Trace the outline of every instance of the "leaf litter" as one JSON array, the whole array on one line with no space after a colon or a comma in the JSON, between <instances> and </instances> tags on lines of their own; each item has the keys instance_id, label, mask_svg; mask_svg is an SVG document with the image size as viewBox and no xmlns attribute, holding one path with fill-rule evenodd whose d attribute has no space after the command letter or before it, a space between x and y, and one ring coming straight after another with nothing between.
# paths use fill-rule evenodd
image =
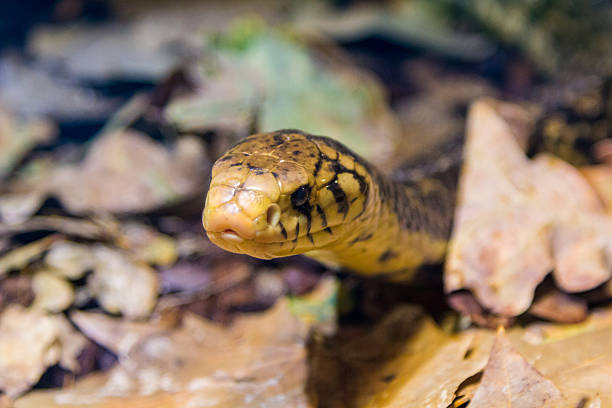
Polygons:
<instances>
[{"instance_id":1,"label":"leaf litter","mask_svg":"<svg viewBox=\"0 0 612 408\"><path fill-rule=\"evenodd\" d=\"M552 157L526 158L523 150L531 121L529 111L486 99L471 108L460 212L445 280L451 305L471 305L462 318L447 310L435 320L419 307L403 306L387 312L378 324L338 320L338 313L354 313L362 305L350 288L350 279L320 276L323 270L299 259L267 264L220 252L203 239L198 219L209 164L215 153L207 132L217 132L218 139L289 125L318 133L334 135L358 150L388 162L403 131L376 78L342 59L333 45L265 27L260 20L240 20L227 35L197 37L175 25L178 40L203 58L187 68L196 86L189 91L170 89L160 101L136 97L134 111L119 113L69 164L55 152L28 154L37 144L51 141L53 123L6 114L8 147L25 128L34 140L1 152L4 178L0 201L0 388L13 402L3 396L0 403L17 407L214 406L321 407L480 406L538 406L597 407L612 404L609 388L612 316L610 309L590 310L590 300L612 298L609 267L600 255L609 252L609 166L576 169ZM462 129L461 107L476 97L498 94L492 85L461 76L449 77L427 64L405 66L422 91L400 107L406 127L417 134L436 123L440 141ZM71 27L74 37L54 50L43 29L29 45L41 56L64 59L66 66L83 77L111 77L134 74L161 78L178 60L155 37L139 57L122 67L82 60L79 42L107 29ZM489 51L482 39L457 36L450 42L443 41L447 27L438 26L431 38L391 23L412 8L436 22L437 11L417 2L361 17L352 9L334 35L362 35L363 30L387 31L409 43L420 41L447 55L477 43L472 59L481 59ZM100 56L127 53L135 44L117 44L117 38L99 36ZM46 376L59 371L71 373L61 389L42 390ZM471 326L474 322L487 326L520 322L505 333ZM475 209L503 222L473 225ZM137 17L126 30L144 33L153 26ZM102 349L117 360L106 372L93 369L102 366ZM511 256L516 242L522 242L532 257ZM522 321L523 313L570 324ZM438 122L425 114L438 104L444 107ZM160 125L163 131L150 138L143 123ZM598 145L598 155L606 162L606 141ZM493 226L498 241L472 238L490 235ZM313 103L308 98L333 101L329 105ZM487 155L477 149L484 139ZM388 10L404 7L397 17ZM552 212L546 202L558 203ZM553 268L554 280L545 278Z\"/></svg>"}]
</instances>

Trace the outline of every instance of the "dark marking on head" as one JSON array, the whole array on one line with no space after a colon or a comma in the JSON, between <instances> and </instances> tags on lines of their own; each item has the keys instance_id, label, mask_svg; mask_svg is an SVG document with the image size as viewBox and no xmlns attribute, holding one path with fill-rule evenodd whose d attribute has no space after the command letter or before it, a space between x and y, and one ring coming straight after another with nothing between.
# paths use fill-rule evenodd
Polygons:
<instances>
[{"instance_id":1,"label":"dark marking on head","mask_svg":"<svg viewBox=\"0 0 612 408\"><path fill-rule=\"evenodd\" d=\"M287 232L283 224L281 223L283 222L279 222L279 225L281 229L281 234L283 235L284 239L287 239L288 235L287 236Z\"/></svg>"},{"instance_id":2,"label":"dark marking on head","mask_svg":"<svg viewBox=\"0 0 612 408\"><path fill-rule=\"evenodd\" d=\"M307 235L312 245L314 246L314 240L311 234L309 234Z\"/></svg>"},{"instance_id":3,"label":"dark marking on head","mask_svg":"<svg viewBox=\"0 0 612 408\"><path fill-rule=\"evenodd\" d=\"M252 164L247 164L248 169L251 170L256 170L263 171L264 169L260 167L251 165Z\"/></svg>"},{"instance_id":4,"label":"dark marking on head","mask_svg":"<svg viewBox=\"0 0 612 408\"><path fill-rule=\"evenodd\" d=\"M302 152L299 150L295 150L291 153L294 155L298 155Z\"/></svg>"},{"instance_id":5,"label":"dark marking on head","mask_svg":"<svg viewBox=\"0 0 612 408\"><path fill-rule=\"evenodd\" d=\"M327 223L326 215L324 211L321 206L317 204L316 208L317 212L321 219L322 225L323 228L327 227L328 224Z\"/></svg>"},{"instance_id":6,"label":"dark marking on head","mask_svg":"<svg viewBox=\"0 0 612 408\"><path fill-rule=\"evenodd\" d=\"M330 191L331 191L338 206L338 211L344 215L345 218L348 213L349 209L349 204L347 200L347 196L341 187L338 182L337 177L336 177L330 183L325 186Z\"/></svg>"},{"instance_id":7,"label":"dark marking on head","mask_svg":"<svg viewBox=\"0 0 612 408\"><path fill-rule=\"evenodd\" d=\"M320 170L323 160L322 153L321 155L320 153L317 161L315 165L314 173L314 177L316 178Z\"/></svg>"},{"instance_id":8,"label":"dark marking on head","mask_svg":"<svg viewBox=\"0 0 612 408\"><path fill-rule=\"evenodd\" d=\"M332 228L326 227L327 228L323 229L331 235L333 235L333 231L330 229Z\"/></svg>"},{"instance_id":9,"label":"dark marking on head","mask_svg":"<svg viewBox=\"0 0 612 408\"><path fill-rule=\"evenodd\" d=\"M398 254L390 249L382 253L378 259L378 262L385 262L389 260L398 256Z\"/></svg>"},{"instance_id":10,"label":"dark marking on head","mask_svg":"<svg viewBox=\"0 0 612 408\"><path fill-rule=\"evenodd\" d=\"M270 173L276 178L278 178L279 174L278 176L278 173L273 171L273 172Z\"/></svg>"},{"instance_id":11,"label":"dark marking on head","mask_svg":"<svg viewBox=\"0 0 612 408\"><path fill-rule=\"evenodd\" d=\"M296 233L295 237L293 241L294 243L298 243L297 242L299 238L299 234L300 228L299 219L296 225Z\"/></svg>"},{"instance_id":12,"label":"dark marking on head","mask_svg":"<svg viewBox=\"0 0 612 408\"><path fill-rule=\"evenodd\" d=\"M241 162L237 162L230 165L229 167L234 167L239 166L243 164L242 160Z\"/></svg>"},{"instance_id":13,"label":"dark marking on head","mask_svg":"<svg viewBox=\"0 0 612 408\"><path fill-rule=\"evenodd\" d=\"M270 147L275 147L280 145L284 143L284 140L280 132L282 131L279 131L273 135L273 137L275 144Z\"/></svg>"}]
</instances>

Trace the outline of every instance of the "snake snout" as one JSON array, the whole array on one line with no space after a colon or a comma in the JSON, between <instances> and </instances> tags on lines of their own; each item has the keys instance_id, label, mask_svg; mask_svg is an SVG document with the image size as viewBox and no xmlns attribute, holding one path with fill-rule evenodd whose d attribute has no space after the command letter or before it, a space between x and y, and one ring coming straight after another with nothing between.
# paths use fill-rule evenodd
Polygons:
<instances>
[{"instance_id":1,"label":"snake snout","mask_svg":"<svg viewBox=\"0 0 612 408\"><path fill-rule=\"evenodd\" d=\"M240 208L233 203L229 203L218 207L210 208L206 208L203 215L203 224L207 232L211 233L220 233L223 238L233 241L240 241L243 239L252 239L255 235L255 226L253 221L243 213Z\"/></svg>"},{"instance_id":2,"label":"snake snout","mask_svg":"<svg viewBox=\"0 0 612 408\"><path fill-rule=\"evenodd\" d=\"M274 228L279 224L281 217L281 207L276 203L271 201L266 195L259 191L242 187L237 188L216 185L210 189L203 215L203 225L207 232L217 234L222 238L235 242L254 239L262 233Z\"/></svg>"}]
</instances>

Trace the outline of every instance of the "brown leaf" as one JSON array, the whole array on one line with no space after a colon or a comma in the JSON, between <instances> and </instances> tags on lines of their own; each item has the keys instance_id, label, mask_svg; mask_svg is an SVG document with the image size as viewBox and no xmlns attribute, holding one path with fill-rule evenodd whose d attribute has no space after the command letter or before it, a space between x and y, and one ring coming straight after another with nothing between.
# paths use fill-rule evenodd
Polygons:
<instances>
[{"instance_id":1,"label":"brown leaf","mask_svg":"<svg viewBox=\"0 0 612 408\"><path fill-rule=\"evenodd\" d=\"M160 408L196 406L217 407L243 407L264 406L272 408L297 407L309 407L303 389L307 374L305 346L306 327L289 313L286 301L279 301L275 307L263 313L239 318L229 329L188 314L184 317L182 326L170 332L151 335L131 347L116 367L106 373L92 376L78 382L73 386L59 390L34 392L16 401L15 408L80 406L94 408L137 407L156 407Z\"/></svg>"},{"instance_id":2,"label":"brown leaf","mask_svg":"<svg viewBox=\"0 0 612 408\"><path fill-rule=\"evenodd\" d=\"M545 378L518 353L514 349L512 345L505 335L504 330L500 328L480 384L469 406L471 408L506 408L515 407L520 408L571 407L553 383Z\"/></svg>"},{"instance_id":3,"label":"brown leaf","mask_svg":"<svg viewBox=\"0 0 612 408\"><path fill-rule=\"evenodd\" d=\"M12 270L20 270L24 268L33 261L41 256L52 244L54 242L58 240L58 236L52 235L16 248L4 254L0 258L0 276L1 276Z\"/></svg>"},{"instance_id":4,"label":"brown leaf","mask_svg":"<svg viewBox=\"0 0 612 408\"><path fill-rule=\"evenodd\" d=\"M167 332L176 326L178 317L177 313L172 312L168 312L144 322L136 322L121 318L111 317L101 313L92 313L77 311L70 314L70 317L73 322L83 333L95 342L103 346L119 356L124 356L130 351L135 344L147 338L160 333Z\"/></svg>"},{"instance_id":5,"label":"brown leaf","mask_svg":"<svg viewBox=\"0 0 612 408\"><path fill-rule=\"evenodd\" d=\"M604 203L606 210L609 214L612 214L612 155L610 155L611 164L607 165L584 167L580 169L582 173L590 184L593 186ZM610 153L612 153L612 139L607 139L603 141L610 145Z\"/></svg>"},{"instance_id":6,"label":"brown leaf","mask_svg":"<svg viewBox=\"0 0 612 408\"><path fill-rule=\"evenodd\" d=\"M66 319L61 315L50 315L35 309L26 309L17 305L13 305L4 310L0 318L0 389L13 398L25 391L40 378L46 368L59 362L64 367L68 369L78 369L76 358L80 350L85 346L86 340L72 328Z\"/></svg>"},{"instance_id":7,"label":"brown leaf","mask_svg":"<svg viewBox=\"0 0 612 408\"><path fill-rule=\"evenodd\" d=\"M588 313L588 306L586 300L560 291L555 288L551 288L537 297L529 310L530 314L557 322L570 323L580 322L586 318Z\"/></svg>"},{"instance_id":8,"label":"brown leaf","mask_svg":"<svg viewBox=\"0 0 612 408\"><path fill-rule=\"evenodd\" d=\"M118 245L129 250L136 259L153 265L170 266L177 260L178 255L176 243L170 236L160 233L154 228L144 224L133 222L131 223L125 223L122 225L121 234L118 238Z\"/></svg>"},{"instance_id":9,"label":"brown leaf","mask_svg":"<svg viewBox=\"0 0 612 408\"><path fill-rule=\"evenodd\" d=\"M554 325L541 335L534 335L533 331L510 331L508 336L512 341L518 352L534 365L537 370L557 387L574 407L585 401L587 407L606 406L612 406L612 394L610 390L610 373L612 369L612 339L611 312L609 308L602 316L582 324L574 325Z\"/></svg>"},{"instance_id":10,"label":"brown leaf","mask_svg":"<svg viewBox=\"0 0 612 408\"><path fill-rule=\"evenodd\" d=\"M311 353L313 357L311 364L311 392L319 397L318 406L333 407L378 407L382 408L401 407L446 407L453 401L455 389L465 380L480 371L485 365L493 339L493 334L486 331L467 331L458 336L448 336L418 309L405 307L394 311L382 322L366 334L350 333L333 343L317 343Z\"/></svg>"},{"instance_id":11,"label":"brown leaf","mask_svg":"<svg viewBox=\"0 0 612 408\"><path fill-rule=\"evenodd\" d=\"M445 270L445 288L447 292L468 288L486 309L505 316L515 316L527 310L533 299L535 288L552 269L559 288L566 292L586 291L602 284L610 278L611 267L606 260L612 256L612 218L607 216L597 194L577 170L568 164L550 156L541 155L532 160L526 157L518 141L524 137L520 129L527 129L521 123L529 123L529 117L520 107L484 99L474 104L469 113L464 167L461 178L455 222Z\"/></svg>"},{"instance_id":12,"label":"brown leaf","mask_svg":"<svg viewBox=\"0 0 612 408\"><path fill-rule=\"evenodd\" d=\"M2 107L0 107L0 179L3 179L13 167L28 151L40 143L48 142L53 139L55 132L54 126L49 122L37 120L25 120L16 116L11 114ZM0 211L0 215L5 216L7 215Z\"/></svg>"},{"instance_id":13,"label":"brown leaf","mask_svg":"<svg viewBox=\"0 0 612 408\"><path fill-rule=\"evenodd\" d=\"M104 309L112 313L121 313L130 318L139 318L146 317L153 309L157 301L159 286L158 275L149 265L132 259L128 253L106 246L98 244L94 246L92 251L95 263L93 274L89 276L88 285L90 291L98 300Z\"/></svg>"},{"instance_id":14,"label":"brown leaf","mask_svg":"<svg viewBox=\"0 0 612 408\"><path fill-rule=\"evenodd\" d=\"M79 213L105 210L111 212L123 212L146 211L195 194L202 189L206 162L202 145L195 138L181 138L173 151L166 150L163 146L144 135L135 131L116 131L102 135L95 140L83 162L76 166L66 166L55 170L50 191L56 193L62 202L71 212Z\"/></svg>"},{"instance_id":15,"label":"brown leaf","mask_svg":"<svg viewBox=\"0 0 612 408\"><path fill-rule=\"evenodd\" d=\"M32 278L32 287L35 296L32 307L56 313L65 310L73 303L75 298L74 289L70 283L61 277L56 276L52 271L41 269L36 272Z\"/></svg>"}]
</instances>

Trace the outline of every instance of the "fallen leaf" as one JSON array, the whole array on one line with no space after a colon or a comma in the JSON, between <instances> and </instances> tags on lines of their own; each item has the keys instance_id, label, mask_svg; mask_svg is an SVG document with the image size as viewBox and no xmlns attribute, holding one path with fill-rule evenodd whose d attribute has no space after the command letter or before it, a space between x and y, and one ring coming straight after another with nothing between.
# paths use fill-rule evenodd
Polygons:
<instances>
[{"instance_id":1,"label":"fallen leaf","mask_svg":"<svg viewBox=\"0 0 612 408\"><path fill-rule=\"evenodd\" d=\"M26 120L8 112L5 107L0 106L0 179L4 178L22 158L25 154L38 144L51 141L55 133L55 129L51 123L38 119L32 119ZM4 221L5 214L0 212Z\"/></svg>"},{"instance_id":2,"label":"fallen leaf","mask_svg":"<svg viewBox=\"0 0 612 408\"><path fill-rule=\"evenodd\" d=\"M117 245L130 251L136 259L154 265L170 267L178 259L178 250L174 239L167 235L161 233L152 227L143 224L131 222L133 223L123 223L121 230L121 234L117 239Z\"/></svg>"},{"instance_id":3,"label":"fallen leaf","mask_svg":"<svg viewBox=\"0 0 612 408\"><path fill-rule=\"evenodd\" d=\"M158 277L154 270L146 264L133 259L125 252L99 244L93 247L93 252L95 261L94 272L88 279L88 286L91 292L98 300L103 308L111 313L120 313L132 319L147 317L156 304L159 286Z\"/></svg>"},{"instance_id":4,"label":"fallen leaf","mask_svg":"<svg viewBox=\"0 0 612 408\"><path fill-rule=\"evenodd\" d=\"M21 274L5 277L0 280L0 313L8 306L14 304L20 305L26 307L30 305L35 297L32 288L32 283L31 276Z\"/></svg>"},{"instance_id":5,"label":"fallen leaf","mask_svg":"<svg viewBox=\"0 0 612 408\"><path fill-rule=\"evenodd\" d=\"M45 257L45 263L53 269L54 273L72 280L78 279L84 276L85 272L94 268L95 260L92 248L89 246L68 241L61 241L53 243Z\"/></svg>"},{"instance_id":6,"label":"fallen leaf","mask_svg":"<svg viewBox=\"0 0 612 408\"><path fill-rule=\"evenodd\" d=\"M154 407L184 407L188 406L225 407L309 407L303 388L307 374L305 345L306 326L289 313L287 303L280 300L276 306L266 312L240 318L228 329L189 314L185 315L181 327L167 333L159 333L151 335L133 345L124 358L119 360L119 365L106 373L91 376L77 382L72 386L59 390L33 392L16 401L15 408L44 407L72 407L111 408L123 406Z\"/></svg>"},{"instance_id":7,"label":"fallen leaf","mask_svg":"<svg viewBox=\"0 0 612 408\"><path fill-rule=\"evenodd\" d=\"M605 205L607 212L612 215L612 165L602 165L596 166L584 167L580 169L582 173L589 182L595 189ZM608 139L604 140L612 146Z\"/></svg>"},{"instance_id":8,"label":"fallen leaf","mask_svg":"<svg viewBox=\"0 0 612 408\"><path fill-rule=\"evenodd\" d=\"M477 373L485 366L493 338L492 333L483 330L467 331L457 336L451 336L443 332L417 308L403 307L396 310L375 327L364 334L349 333L335 341L320 339L311 351L311 385L310 393L321 400L313 401L317 406L336 407L403 407L424 406L445 408L453 401L455 391L463 381Z\"/></svg>"},{"instance_id":9,"label":"fallen leaf","mask_svg":"<svg viewBox=\"0 0 612 408\"><path fill-rule=\"evenodd\" d=\"M610 373L612 369L612 330L609 317L606 326L600 329L595 327L583 326L581 330L572 325L568 327L557 325L558 330L567 330L566 336L546 337L539 341L529 332L511 331L507 334L517 351L535 366L537 370L557 387L573 407L585 402L591 407L602 406L608 406L612 404L612 396L609 385Z\"/></svg>"},{"instance_id":10,"label":"fallen leaf","mask_svg":"<svg viewBox=\"0 0 612 408\"><path fill-rule=\"evenodd\" d=\"M155 3L146 3L146 7L139 7L137 2L114 2L112 14L119 14L122 18L107 23L89 24L36 25L30 33L27 46L31 53L44 61L59 64L68 72L78 77L100 81L116 79L141 81L158 79L167 74L186 59L198 55L206 41L206 32L224 30L234 18L244 15L254 15L271 20L280 18L286 14L291 2L280 0L266 0L256 4L228 0L202 3L183 0L180 5L161 2Z\"/></svg>"},{"instance_id":11,"label":"fallen leaf","mask_svg":"<svg viewBox=\"0 0 612 408\"><path fill-rule=\"evenodd\" d=\"M144 135L135 131L128 130L108 133L98 137L90 147L88 154L80 165L60 167L53 175L53 182L50 192L56 193L62 202L71 212L78 213L97 211L124 212L147 211L193 195L202 190L206 176L204 150L200 142L194 138L180 138L173 151L166 150L163 146Z\"/></svg>"},{"instance_id":12,"label":"fallen leaf","mask_svg":"<svg viewBox=\"0 0 612 408\"><path fill-rule=\"evenodd\" d=\"M102 120L118 107L119 100L106 97L100 92L93 88L85 87L66 75L62 75L57 71L47 70L44 64L28 63L22 59L6 56L0 59L0 104L21 115L32 118L50 118L61 121L78 120Z\"/></svg>"},{"instance_id":13,"label":"fallen leaf","mask_svg":"<svg viewBox=\"0 0 612 408\"><path fill-rule=\"evenodd\" d=\"M0 257L0 276L1 276L12 270L20 270L24 268L34 260L42 256L45 251L51 246L53 242L59 239L58 236L52 235L36 241L23 245L11 250Z\"/></svg>"},{"instance_id":14,"label":"fallen leaf","mask_svg":"<svg viewBox=\"0 0 612 408\"><path fill-rule=\"evenodd\" d=\"M606 216L599 197L575 167L551 156L541 155L532 160L528 159L520 146L526 135L520 129L528 129L529 116L519 107L490 100L475 102L470 110L465 151L465 160L459 188L458 206L445 271L445 290L449 292L469 288L483 306L498 315L515 316L527 310L533 299L535 288L551 270L559 288L566 292L579 292L591 289L609 280L612 271L605 259L612 255L612 218Z\"/></svg>"},{"instance_id":15,"label":"fallen leaf","mask_svg":"<svg viewBox=\"0 0 612 408\"><path fill-rule=\"evenodd\" d=\"M27 220L40 208L43 203L45 196L41 191L32 191L27 193L15 194L4 194L0 196L0 228L5 226L19 224Z\"/></svg>"},{"instance_id":16,"label":"fallen leaf","mask_svg":"<svg viewBox=\"0 0 612 408\"><path fill-rule=\"evenodd\" d=\"M4 310L0 316L0 388L10 397L14 397L24 392L39 379L47 367L58 363L67 369L73 370L77 368L76 356L85 344L86 340L72 328L66 319L61 315L49 315L39 310L33 309L26 309L17 305L12 305Z\"/></svg>"},{"instance_id":17,"label":"fallen leaf","mask_svg":"<svg viewBox=\"0 0 612 408\"><path fill-rule=\"evenodd\" d=\"M551 381L545 378L516 351L501 328L492 347L491 354L480 383L469 406L471 408L506 408L515 407L520 408L571 407L560 392Z\"/></svg>"},{"instance_id":18,"label":"fallen leaf","mask_svg":"<svg viewBox=\"0 0 612 408\"><path fill-rule=\"evenodd\" d=\"M100 313L95 313L76 311L70 314L70 318L77 327L89 338L108 349L120 357L125 357L136 344L152 336L167 332L176 327L178 318L177 313L169 312L151 318L145 322L136 322L122 318L113 317Z\"/></svg>"},{"instance_id":19,"label":"fallen leaf","mask_svg":"<svg viewBox=\"0 0 612 408\"><path fill-rule=\"evenodd\" d=\"M34 292L34 299L32 307L56 313L67 309L74 301L75 297L74 290L71 284L65 280L49 271L41 270L34 274L32 281L32 288Z\"/></svg>"},{"instance_id":20,"label":"fallen leaf","mask_svg":"<svg viewBox=\"0 0 612 408\"><path fill-rule=\"evenodd\" d=\"M588 316L588 306L585 299L562 292L555 288L551 288L536 298L529 309L529 313L542 318L564 323L574 323L582 321Z\"/></svg>"},{"instance_id":21,"label":"fallen leaf","mask_svg":"<svg viewBox=\"0 0 612 408\"><path fill-rule=\"evenodd\" d=\"M296 17L296 24L299 29L319 35L321 32L339 39L354 40L369 36L382 36L412 46L419 46L452 57L470 60L480 60L491 54L494 48L487 38L480 35L452 29L457 25L449 16L455 16L442 8L427 1L419 0L417 1L402 1L386 3L355 3L333 10L334 3L313 3Z\"/></svg>"}]
</instances>

